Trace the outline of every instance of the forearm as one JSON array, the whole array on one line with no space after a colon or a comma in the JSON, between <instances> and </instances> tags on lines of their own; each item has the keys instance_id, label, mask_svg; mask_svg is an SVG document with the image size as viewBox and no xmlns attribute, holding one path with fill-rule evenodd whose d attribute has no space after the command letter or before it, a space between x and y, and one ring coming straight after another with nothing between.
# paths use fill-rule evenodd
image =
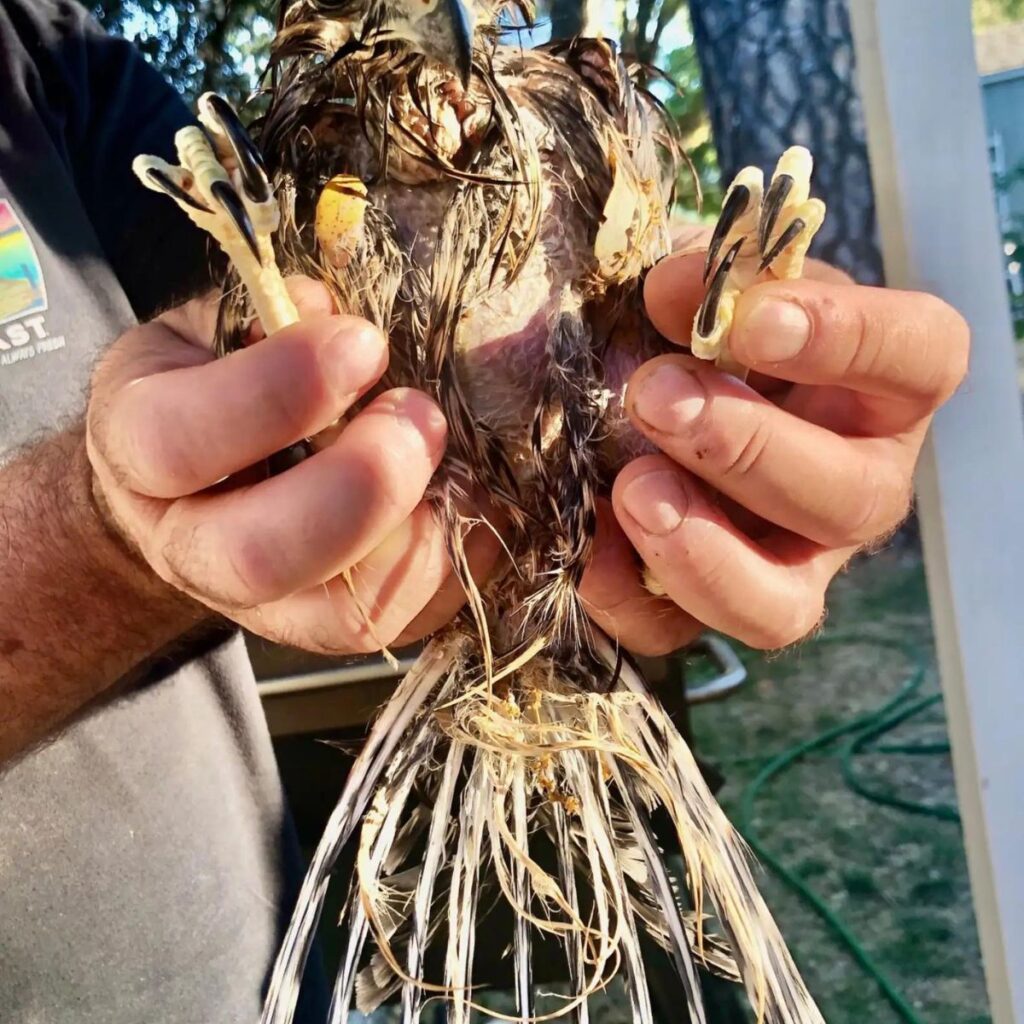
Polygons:
<instances>
[{"instance_id":1,"label":"forearm","mask_svg":"<svg viewBox=\"0 0 1024 1024\"><path fill-rule=\"evenodd\" d=\"M33 447L0 471L0 766L49 734L114 685L127 672L202 620L205 610L152 575L104 524L92 496L91 475L84 445L84 430L74 430Z\"/></svg>"}]
</instances>

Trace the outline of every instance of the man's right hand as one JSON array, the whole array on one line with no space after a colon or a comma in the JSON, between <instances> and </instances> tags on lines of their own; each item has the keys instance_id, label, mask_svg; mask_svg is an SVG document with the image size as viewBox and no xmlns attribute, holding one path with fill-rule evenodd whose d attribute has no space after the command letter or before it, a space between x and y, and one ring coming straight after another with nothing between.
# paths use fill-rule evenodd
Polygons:
<instances>
[{"instance_id":1,"label":"man's right hand","mask_svg":"<svg viewBox=\"0 0 1024 1024\"><path fill-rule=\"evenodd\" d=\"M378 381L389 362L386 338L368 322L334 314L327 291L313 282L300 278L289 285L304 319L263 341L218 361L211 350L216 312L215 300L195 300L127 333L113 346L95 373L88 417L87 444L98 496L114 526L160 578L219 613L267 638L326 653L360 653L420 638L447 621L463 602L463 592L451 573L443 536L423 495L446 447L446 425L439 407L425 394L409 389L387 390L354 416L329 446L272 479L254 469L271 455L329 427ZM480 568L497 556L497 543L478 530L473 561ZM344 579L353 580L355 598Z\"/></svg>"}]
</instances>

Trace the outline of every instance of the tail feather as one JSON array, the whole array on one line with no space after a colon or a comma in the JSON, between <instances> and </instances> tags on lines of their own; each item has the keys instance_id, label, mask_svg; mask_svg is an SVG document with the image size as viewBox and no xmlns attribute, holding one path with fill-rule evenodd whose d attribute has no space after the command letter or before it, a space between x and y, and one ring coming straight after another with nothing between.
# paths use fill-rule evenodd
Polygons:
<instances>
[{"instance_id":1,"label":"tail feather","mask_svg":"<svg viewBox=\"0 0 1024 1024\"><path fill-rule=\"evenodd\" d=\"M561 804L555 803L552 808L552 828L558 866L559 880L573 916L580 919L580 911L573 850L565 809ZM579 993L585 990L585 954L583 938L578 929L573 929L565 940L570 984L573 992ZM589 1024L589 1010L587 1002L584 998L572 1009L572 1024Z\"/></svg>"},{"instance_id":2,"label":"tail feather","mask_svg":"<svg viewBox=\"0 0 1024 1024\"><path fill-rule=\"evenodd\" d=\"M459 824L459 833L452 874L448 916L448 945L445 966L445 983L450 993L450 1024L469 1024L472 999L471 989L476 930L476 914L479 895L479 872L484 846L484 823L487 806L492 798L490 780L484 765L485 753L478 751L464 792Z\"/></svg>"},{"instance_id":3,"label":"tail feather","mask_svg":"<svg viewBox=\"0 0 1024 1024\"><path fill-rule=\"evenodd\" d=\"M613 770L618 788L630 818L634 835L640 846L649 870L648 878L652 893L662 910L669 940L669 953L684 988L691 1024L707 1024L699 978L669 875L649 824L635 804L633 789L617 766Z\"/></svg>"},{"instance_id":4,"label":"tail feather","mask_svg":"<svg viewBox=\"0 0 1024 1024\"><path fill-rule=\"evenodd\" d=\"M666 947L678 974L691 1024L706 1024L699 972L708 968L742 979L762 1024L823 1024L755 887L748 852L708 790L689 750L632 665L617 658L605 637L593 638L604 668L580 660L569 666L543 656L521 659L495 684L454 632L429 646L382 715L356 765L304 886L304 895L278 965L263 1024L290 1024L304 955L338 851L364 813L354 889L345 914L349 942L335 988L329 1024L346 1024L354 998L364 1012L401 991L402 1024L418 1023L427 993L444 998L450 1024L470 1024L475 1009L474 964L482 889L488 885L512 911L511 972L516 1000L515 1015L488 1010L490 1017L527 1024L560 1018L590 1024L588 1000L621 971L630 998L630 1024L654 1024L640 929ZM539 1010L533 980L535 933L559 940L564 946L571 990L552 1010ZM688 907L681 903L648 817L659 802L674 821L685 863ZM426 952L439 937L443 943L443 977L436 982L425 977ZM705 932L705 904L713 909L727 942ZM554 849L554 869L545 868L537 836L545 832ZM377 950L360 972L366 943L372 940Z\"/></svg>"},{"instance_id":5,"label":"tail feather","mask_svg":"<svg viewBox=\"0 0 1024 1024\"><path fill-rule=\"evenodd\" d=\"M306 875L298 897L296 908L275 963L260 1024L292 1024L301 982L333 870L340 852L354 833L380 779L409 727L443 677L452 671L460 652L439 640L429 645L399 686L379 717L362 752L354 763L344 790L329 820Z\"/></svg>"},{"instance_id":6,"label":"tail feather","mask_svg":"<svg viewBox=\"0 0 1024 1024\"><path fill-rule=\"evenodd\" d=\"M531 953L531 924L527 915L516 915L514 948L515 968L515 986L518 1014L522 1024L530 1024L535 1014ZM511 793L513 836L524 857L529 857L529 847L527 813L527 792L523 760L517 760L514 765ZM520 860L515 863L513 878L513 890L517 905L529 908L531 904L530 879L524 862Z\"/></svg>"},{"instance_id":7,"label":"tail feather","mask_svg":"<svg viewBox=\"0 0 1024 1024\"><path fill-rule=\"evenodd\" d=\"M411 768L413 763L428 754L432 737L422 726L419 732L428 734L412 744L406 757L400 757L393 762L384 783L377 791L362 830L357 868L357 883L350 899L349 936L331 1007L330 1024L347 1024L363 949L372 924L376 933L386 935L390 929L381 922L381 911L386 905L386 895L382 893L381 872L399 833L400 822L416 778Z\"/></svg>"},{"instance_id":8,"label":"tail feather","mask_svg":"<svg viewBox=\"0 0 1024 1024\"><path fill-rule=\"evenodd\" d=\"M750 853L707 788L693 755L635 669L627 663L621 666L620 685L641 700L633 716L645 741L646 753L667 784L670 810L684 854L697 913L701 914L703 893L711 899L726 934L758 1020L773 1024L825 1024L813 1001L758 890L752 874ZM606 640L598 643L607 664L614 664L614 655Z\"/></svg>"},{"instance_id":9,"label":"tail feather","mask_svg":"<svg viewBox=\"0 0 1024 1024\"><path fill-rule=\"evenodd\" d=\"M414 1024L418 1021L424 993L422 983L424 953L428 942L434 891L439 870L446 864L447 838L450 828L455 791L465 756L465 745L456 741L450 745L434 804L423 862L414 898L412 930L407 951L406 971L409 978L402 986L402 1024Z\"/></svg>"}]
</instances>

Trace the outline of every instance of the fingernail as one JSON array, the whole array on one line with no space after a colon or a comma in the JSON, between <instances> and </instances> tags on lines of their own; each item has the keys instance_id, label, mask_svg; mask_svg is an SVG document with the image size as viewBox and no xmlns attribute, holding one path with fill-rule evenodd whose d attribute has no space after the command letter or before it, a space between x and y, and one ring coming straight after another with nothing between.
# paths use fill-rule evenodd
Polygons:
<instances>
[{"instance_id":1,"label":"fingernail","mask_svg":"<svg viewBox=\"0 0 1024 1024\"><path fill-rule=\"evenodd\" d=\"M633 411L638 418L656 431L669 434L682 433L702 412L706 399L706 393L703 386L696 376L675 363L665 362L641 377L637 385L628 389Z\"/></svg>"},{"instance_id":2,"label":"fingernail","mask_svg":"<svg viewBox=\"0 0 1024 1024\"><path fill-rule=\"evenodd\" d=\"M805 309L798 303L774 297L767 297L757 301L753 308L743 319L739 332L741 336L739 340L743 355L752 362L782 362L796 357L806 346L810 340L812 328L811 321Z\"/></svg>"},{"instance_id":3,"label":"fingernail","mask_svg":"<svg viewBox=\"0 0 1024 1024\"><path fill-rule=\"evenodd\" d=\"M629 483L622 494L622 503L627 514L639 524L643 530L656 536L664 536L675 530L682 522L688 506L688 496L677 473L667 470L657 470L635 478Z\"/></svg>"}]
</instances>

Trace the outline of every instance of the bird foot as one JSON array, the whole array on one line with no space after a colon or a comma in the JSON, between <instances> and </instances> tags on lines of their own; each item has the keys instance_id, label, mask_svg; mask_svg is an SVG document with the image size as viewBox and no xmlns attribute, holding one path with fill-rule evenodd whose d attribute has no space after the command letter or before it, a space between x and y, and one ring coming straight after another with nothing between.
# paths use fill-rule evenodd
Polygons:
<instances>
[{"instance_id":1,"label":"bird foot","mask_svg":"<svg viewBox=\"0 0 1024 1024\"><path fill-rule=\"evenodd\" d=\"M810 198L810 183L814 160L806 148L794 147L785 152L778 164L767 192L762 171L752 166L741 171L730 186L709 247L704 275L707 293L694 321L691 345L695 357L714 361L725 370L745 372L729 354L728 336L740 294L768 273L775 279L796 279L801 276L809 246L824 220L826 208L822 200Z\"/></svg>"},{"instance_id":2,"label":"bird foot","mask_svg":"<svg viewBox=\"0 0 1024 1024\"><path fill-rule=\"evenodd\" d=\"M199 228L211 235L230 258L249 293L258 316L268 334L296 321L299 316L288 294L275 259L272 237L278 226L280 213L259 152L231 105L216 94L206 93L198 100L199 119L203 127L191 126L181 129L174 138L180 166L172 165L157 157L139 155L133 163L133 171L145 187L169 195Z\"/></svg>"}]
</instances>

